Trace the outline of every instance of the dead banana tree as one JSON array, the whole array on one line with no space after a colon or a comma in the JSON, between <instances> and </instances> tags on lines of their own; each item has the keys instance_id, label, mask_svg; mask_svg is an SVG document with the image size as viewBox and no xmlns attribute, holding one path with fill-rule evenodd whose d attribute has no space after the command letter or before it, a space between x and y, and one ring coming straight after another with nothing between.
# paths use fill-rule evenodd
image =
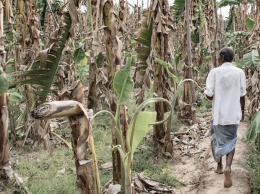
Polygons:
<instances>
[{"instance_id":1,"label":"dead banana tree","mask_svg":"<svg viewBox=\"0 0 260 194\"><path fill-rule=\"evenodd\" d=\"M252 50L243 56L243 60L246 64L248 68L248 74L247 91L247 95L250 102L248 108L249 118L251 119L256 113L258 109L259 111L260 105L260 87L259 83L260 69L260 59L259 61L260 53L260 45L259 47L260 41L260 24L258 24L258 26L253 30L251 35L250 36L250 42L251 48Z\"/></svg>"},{"instance_id":2,"label":"dead banana tree","mask_svg":"<svg viewBox=\"0 0 260 194\"><path fill-rule=\"evenodd\" d=\"M5 76L6 65L5 64L5 52L4 47L5 41L3 24L4 20L3 19L4 15L3 4L1 0L0 3L0 79L1 91L2 89L0 96L0 179L4 177L6 177L11 180L13 176L12 171L10 164L10 157L8 127L8 96L7 92L8 88L8 82Z\"/></svg>"},{"instance_id":3,"label":"dead banana tree","mask_svg":"<svg viewBox=\"0 0 260 194\"><path fill-rule=\"evenodd\" d=\"M173 29L173 21L170 14L170 7L168 1L163 1L163 3L156 1L152 1L151 5L151 9L152 13L150 22L154 23L153 24L153 29L151 43L152 52L152 56L159 58L166 62L170 61L173 54L173 47L171 47L171 40ZM171 82L169 77L162 65L154 61L153 67L154 77L153 92L156 97L161 97L173 102L173 90L171 86ZM173 145L170 139L171 123L171 119L169 119L166 126L162 124L160 125L155 125L153 129L154 137L159 141L164 143L164 153L167 153L168 155L172 155L173 149ZM155 110L157 113L157 121L162 120L169 111L169 109L164 102L156 102L155 105Z\"/></svg>"},{"instance_id":4,"label":"dead banana tree","mask_svg":"<svg viewBox=\"0 0 260 194\"><path fill-rule=\"evenodd\" d=\"M184 78L188 80L190 80L184 83L184 87L183 100L186 104L185 111L187 117L190 122L190 124L195 124L196 120L196 111L194 106L195 102L195 89L193 79L193 70L192 55L191 48L192 50L191 43L191 27L190 20L191 22L190 7L190 2L189 0L185 0L185 12L186 32L186 52L185 52L183 57L184 57L185 64L184 69Z\"/></svg>"},{"instance_id":5,"label":"dead banana tree","mask_svg":"<svg viewBox=\"0 0 260 194\"><path fill-rule=\"evenodd\" d=\"M67 100L69 101L54 101L49 103L45 103L36 108L32 113L32 116L37 119L49 119L61 117L69 117L71 129L72 140L72 144L75 160L77 178L76 179L76 183L78 190L80 194L100 194L101 192L98 169L92 133L92 127L88 116L88 112L83 105L84 101L83 94L83 87L80 81L74 86L72 93L73 97L78 101Z\"/></svg>"},{"instance_id":6,"label":"dead banana tree","mask_svg":"<svg viewBox=\"0 0 260 194\"><path fill-rule=\"evenodd\" d=\"M108 73L107 78L108 80L106 86L108 88L109 92L109 107L113 114L115 114L117 109L116 99L116 95L114 91L113 92L113 87L112 85L115 74L120 68L122 65L122 57L123 59L122 52L122 43L120 39L116 36L116 17L114 11L114 7L113 0L108 0L104 2L103 11L103 19L105 27L104 30L104 34L106 49L107 71ZM114 152L113 152L112 156L113 164L113 183L116 184L121 183L122 175L122 164L120 159L120 155L118 151ZM119 144L115 136L115 131L112 130L112 146L115 146ZM111 128L114 129L114 127ZM125 134L125 132L122 133Z\"/></svg>"},{"instance_id":7,"label":"dead banana tree","mask_svg":"<svg viewBox=\"0 0 260 194\"><path fill-rule=\"evenodd\" d=\"M91 15L89 14L91 28L92 29L91 36L94 38L91 38L90 43L91 56L90 60L89 71L89 90L87 98L88 107L89 109L93 109L94 113L96 113L98 108L100 108L100 101L105 101L102 96L106 96L102 93L106 91L102 88L102 87L104 76L99 67L102 66L103 60L103 56L102 51L103 53L104 49L101 42L102 37L100 37L100 31L98 31L99 25L99 21L102 17L101 10L100 12L101 6L101 1L99 0L92 0L91 3ZM100 62L97 61L102 61Z\"/></svg>"},{"instance_id":8,"label":"dead banana tree","mask_svg":"<svg viewBox=\"0 0 260 194\"><path fill-rule=\"evenodd\" d=\"M170 79L166 70L159 61L164 61L161 63L168 63L173 55L173 47L171 43L171 38L173 30L173 21L170 14L168 1L163 1L163 3L156 1L151 1L150 7L146 14L147 14L142 23L142 28L138 30L136 41L142 44L136 48L137 56L138 61L135 73L135 86L141 88L140 93L136 96L138 96L137 103L139 104L143 101L144 97L144 91L146 88L150 88L151 82L151 73L153 72L154 77L153 88L154 96L158 97L162 97L168 100L173 101L173 91L171 87L171 83ZM155 125L153 131L155 139L160 142L164 143L164 152L170 155L172 154L172 144L169 140L171 128L171 118L168 121L167 127L163 124L159 125ZM165 117L165 113L169 112L168 108L164 102L155 102L155 110L158 114L157 115L157 120L161 120Z\"/></svg>"},{"instance_id":9,"label":"dead banana tree","mask_svg":"<svg viewBox=\"0 0 260 194\"><path fill-rule=\"evenodd\" d=\"M210 41L212 36L213 36L211 29L213 28L213 15L212 13L213 11L211 7L212 7L212 1L210 0L205 0L203 10L205 18L205 23L202 27L201 32L201 36L203 44L203 48L206 48L210 56L211 56L208 62L208 71L209 71L214 68L213 59L213 54L212 56L213 50L213 46L211 45L211 41ZM201 54L201 58L203 59L203 57Z\"/></svg>"}]
</instances>

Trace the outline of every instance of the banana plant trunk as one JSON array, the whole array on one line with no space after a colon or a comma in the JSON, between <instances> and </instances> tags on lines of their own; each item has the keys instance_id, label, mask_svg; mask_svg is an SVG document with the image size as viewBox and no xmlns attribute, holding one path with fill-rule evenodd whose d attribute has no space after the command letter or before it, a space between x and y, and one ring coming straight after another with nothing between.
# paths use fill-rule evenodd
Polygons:
<instances>
[{"instance_id":1,"label":"banana plant trunk","mask_svg":"<svg viewBox=\"0 0 260 194\"><path fill-rule=\"evenodd\" d=\"M8 128L9 127L8 122L9 122L8 115L8 100L7 93L5 93L1 96L0 97L0 181L3 177L5 179L12 180L13 178L13 172L10 163L10 154Z\"/></svg>"},{"instance_id":2,"label":"banana plant trunk","mask_svg":"<svg viewBox=\"0 0 260 194\"><path fill-rule=\"evenodd\" d=\"M92 109L95 114L98 108L98 103L97 90L98 92L97 78L96 73L97 75L98 70L96 62L97 56L100 53L96 53L93 49L93 45L95 41L96 38L97 40L97 34L98 22L97 20L100 16L99 10L100 8L100 1L95 0L91 0L91 5L88 5L92 8L88 11L91 11L91 13L89 13L90 23L91 27L92 25L91 31L92 29L91 35L93 38L91 42L92 50L90 47L91 53L91 59L89 67L89 88L88 97L87 95L88 101L87 99L88 106L87 104L88 109ZM95 23L93 22L96 21Z\"/></svg>"},{"instance_id":3,"label":"banana plant trunk","mask_svg":"<svg viewBox=\"0 0 260 194\"><path fill-rule=\"evenodd\" d=\"M108 65L108 70L107 68L108 76L108 83L106 87L110 90L109 93L109 98L110 108L113 114L115 114L117 109L116 99L116 95L114 91L113 92L113 87L112 85L113 81L116 71L118 71L122 65L122 43L120 39L116 36L116 18L114 12L114 7L113 0L106 0L103 7L103 19L105 28L104 29L104 36L106 48L106 57ZM122 184L122 180L123 174L122 165L119 152L117 151L116 151L112 153L113 173L113 183L116 184ZM119 144L117 138L116 140L115 134L114 127L112 127L112 146L115 146ZM123 185L122 188L124 188Z\"/></svg>"},{"instance_id":4,"label":"banana plant trunk","mask_svg":"<svg viewBox=\"0 0 260 194\"><path fill-rule=\"evenodd\" d=\"M169 41L171 38L170 32L173 28L173 24L171 24L170 7L167 0L162 3L155 1L151 3L152 12L153 29L152 36L152 44L153 56L161 59L166 62L170 62L169 54L172 50L169 45ZM171 101L171 96L173 96L173 93L167 72L162 66L162 65L154 61L153 69L154 73L154 77L153 90L155 96L164 98ZM164 144L164 152L168 152L172 156L172 143L170 140L171 122L170 118L166 126L163 124L153 126L153 133L156 140ZM157 113L157 121L163 120L166 114L169 110L165 102L155 102L155 110ZM164 29L169 29L169 32L168 32Z\"/></svg>"},{"instance_id":5,"label":"banana plant trunk","mask_svg":"<svg viewBox=\"0 0 260 194\"><path fill-rule=\"evenodd\" d=\"M255 6L256 6L254 15L255 17L255 21L254 19L255 23L256 24L254 25L258 27L260 23L260 11L259 13L260 7L260 2L258 1L257 1Z\"/></svg>"},{"instance_id":6,"label":"banana plant trunk","mask_svg":"<svg viewBox=\"0 0 260 194\"><path fill-rule=\"evenodd\" d=\"M4 172L0 174L1 176L2 174L5 178L12 179L12 173L10 173L11 168L9 163L10 161L9 139L8 136L8 121L9 123L8 116L8 98L7 93L3 93L0 97L0 172ZM5 55L4 44L5 38L4 40L3 23L3 14L4 14L2 1L0 1L0 68L1 66L0 76L5 77L5 68L6 70L5 61ZM2 178L4 177L0 177L0 179Z\"/></svg>"},{"instance_id":7,"label":"banana plant trunk","mask_svg":"<svg viewBox=\"0 0 260 194\"><path fill-rule=\"evenodd\" d=\"M162 66L158 64L154 64L154 92L155 92L157 96L162 97L163 95L163 91L165 90L163 82L163 76L164 72ZM164 141L165 133L165 125L163 124L159 124L161 125L155 125L153 131L154 136L156 139L157 140L162 142ZM165 111L163 102L159 102L155 103L155 110L158 114L157 115L157 119L158 121L163 120ZM160 38L158 37L157 41L160 41Z\"/></svg>"},{"instance_id":8,"label":"banana plant trunk","mask_svg":"<svg viewBox=\"0 0 260 194\"><path fill-rule=\"evenodd\" d=\"M94 143L92 133L92 127L88 117L88 112L84 107L82 103L84 102L83 93L83 87L80 81L75 86L72 93L72 97L78 101L69 100L65 101L54 101L49 103L45 103L36 108L32 113L32 116L37 119L49 119L61 117L69 117L70 124L71 128L71 137L74 156L75 157L76 173L77 174L76 183L78 190L80 194L101 194L101 189L99 177L97 161L94 147Z\"/></svg>"},{"instance_id":9,"label":"banana plant trunk","mask_svg":"<svg viewBox=\"0 0 260 194\"><path fill-rule=\"evenodd\" d=\"M0 133L0 171L4 170L4 177L7 177L6 167L9 165L10 155L9 145L8 132L8 111L7 94L5 93L1 96L0 97Z\"/></svg>"},{"instance_id":10,"label":"banana plant trunk","mask_svg":"<svg viewBox=\"0 0 260 194\"><path fill-rule=\"evenodd\" d=\"M218 62L217 58L218 58L217 54L218 46L218 16L217 11L216 0L213 0L213 9L214 21L213 19L214 23L214 46L213 61L214 66L216 67L218 66Z\"/></svg>"},{"instance_id":11,"label":"banana plant trunk","mask_svg":"<svg viewBox=\"0 0 260 194\"><path fill-rule=\"evenodd\" d=\"M154 62L153 66L154 78L153 90L155 95L162 98L165 91L165 86L163 78L165 74L163 67L159 64ZM163 34L156 31L157 27L158 24L154 22L153 25L152 41L152 45L154 45L154 52L155 50L154 56L161 59L164 59L163 52L164 52L163 47L163 42L164 42L163 38ZM164 123L159 125L155 125L153 128L153 134L156 140L160 142L164 142L165 132L165 127ZM163 120L165 111L163 102L156 102L155 105L155 110L157 113L157 121ZM158 2L153 2L150 7L156 7L156 8L153 13L152 17L156 19L157 15L161 14L159 9Z\"/></svg>"},{"instance_id":12,"label":"banana plant trunk","mask_svg":"<svg viewBox=\"0 0 260 194\"><path fill-rule=\"evenodd\" d=\"M185 110L185 111L190 122L190 124L195 124L196 122L196 111L194 106L195 102L195 95L194 82L190 80L193 80L192 54L191 49L191 44L190 15L190 0L185 0L185 15L187 34L186 32L187 38L187 48L186 46L187 51L187 55L185 58L185 62L186 64L184 68L184 78L189 80L184 83L184 88L183 101L187 104Z\"/></svg>"},{"instance_id":13,"label":"banana plant trunk","mask_svg":"<svg viewBox=\"0 0 260 194\"><path fill-rule=\"evenodd\" d=\"M120 0L119 3L119 18L122 23L124 23L124 19L125 9L125 0ZM124 31L121 25L119 29L120 35L123 35Z\"/></svg>"}]
</instances>

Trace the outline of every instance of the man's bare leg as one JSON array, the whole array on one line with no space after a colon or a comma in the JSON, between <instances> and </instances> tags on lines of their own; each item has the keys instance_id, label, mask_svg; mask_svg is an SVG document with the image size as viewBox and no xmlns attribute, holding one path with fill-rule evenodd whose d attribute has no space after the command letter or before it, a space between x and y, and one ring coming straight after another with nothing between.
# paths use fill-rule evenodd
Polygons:
<instances>
[{"instance_id":1,"label":"man's bare leg","mask_svg":"<svg viewBox=\"0 0 260 194\"><path fill-rule=\"evenodd\" d=\"M227 153L226 162L226 168L224 169L227 169L231 171L231 167L234 155L235 151L235 147L228 155Z\"/></svg>"},{"instance_id":2,"label":"man's bare leg","mask_svg":"<svg viewBox=\"0 0 260 194\"><path fill-rule=\"evenodd\" d=\"M227 153L226 162L226 166L224 172L225 178L224 183L224 187L227 188L231 187L232 186L231 173L231 167L235 151L235 149L233 149L228 155Z\"/></svg>"},{"instance_id":3,"label":"man's bare leg","mask_svg":"<svg viewBox=\"0 0 260 194\"><path fill-rule=\"evenodd\" d=\"M220 160L217 164L217 168L218 169L214 170L214 172L219 174L223 174L223 170L222 157L220 157Z\"/></svg>"}]
</instances>

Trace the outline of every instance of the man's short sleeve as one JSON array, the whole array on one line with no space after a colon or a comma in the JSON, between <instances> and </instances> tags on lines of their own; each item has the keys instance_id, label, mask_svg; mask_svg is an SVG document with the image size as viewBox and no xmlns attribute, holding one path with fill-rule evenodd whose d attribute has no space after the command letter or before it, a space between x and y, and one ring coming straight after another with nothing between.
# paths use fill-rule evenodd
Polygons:
<instances>
[{"instance_id":1,"label":"man's short sleeve","mask_svg":"<svg viewBox=\"0 0 260 194\"><path fill-rule=\"evenodd\" d=\"M204 91L204 95L205 94L210 97L212 97L214 94L214 88L215 90L214 85L215 85L214 80L215 80L214 77L214 68L213 71L212 69L208 75L207 79L206 80L206 90Z\"/></svg>"},{"instance_id":2,"label":"man's short sleeve","mask_svg":"<svg viewBox=\"0 0 260 194\"><path fill-rule=\"evenodd\" d=\"M241 71L241 72L240 76L241 74L240 79L240 97L242 97L246 95L246 80L244 71Z\"/></svg>"}]
</instances>

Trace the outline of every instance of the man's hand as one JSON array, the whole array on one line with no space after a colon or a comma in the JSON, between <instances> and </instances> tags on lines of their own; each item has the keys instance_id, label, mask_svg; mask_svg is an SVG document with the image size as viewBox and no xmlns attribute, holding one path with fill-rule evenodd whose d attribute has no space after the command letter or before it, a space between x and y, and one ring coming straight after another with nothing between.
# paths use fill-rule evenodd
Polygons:
<instances>
[{"instance_id":1,"label":"man's hand","mask_svg":"<svg viewBox=\"0 0 260 194\"><path fill-rule=\"evenodd\" d=\"M242 114L241 123L244 119L244 111L242 111Z\"/></svg>"},{"instance_id":2,"label":"man's hand","mask_svg":"<svg viewBox=\"0 0 260 194\"><path fill-rule=\"evenodd\" d=\"M242 115L241 121L245 120L244 119L245 103L245 96L241 97L240 98L240 103L241 107Z\"/></svg>"},{"instance_id":3,"label":"man's hand","mask_svg":"<svg viewBox=\"0 0 260 194\"><path fill-rule=\"evenodd\" d=\"M206 98L210 100L213 100L213 96L211 97L207 95L206 94Z\"/></svg>"}]
</instances>

